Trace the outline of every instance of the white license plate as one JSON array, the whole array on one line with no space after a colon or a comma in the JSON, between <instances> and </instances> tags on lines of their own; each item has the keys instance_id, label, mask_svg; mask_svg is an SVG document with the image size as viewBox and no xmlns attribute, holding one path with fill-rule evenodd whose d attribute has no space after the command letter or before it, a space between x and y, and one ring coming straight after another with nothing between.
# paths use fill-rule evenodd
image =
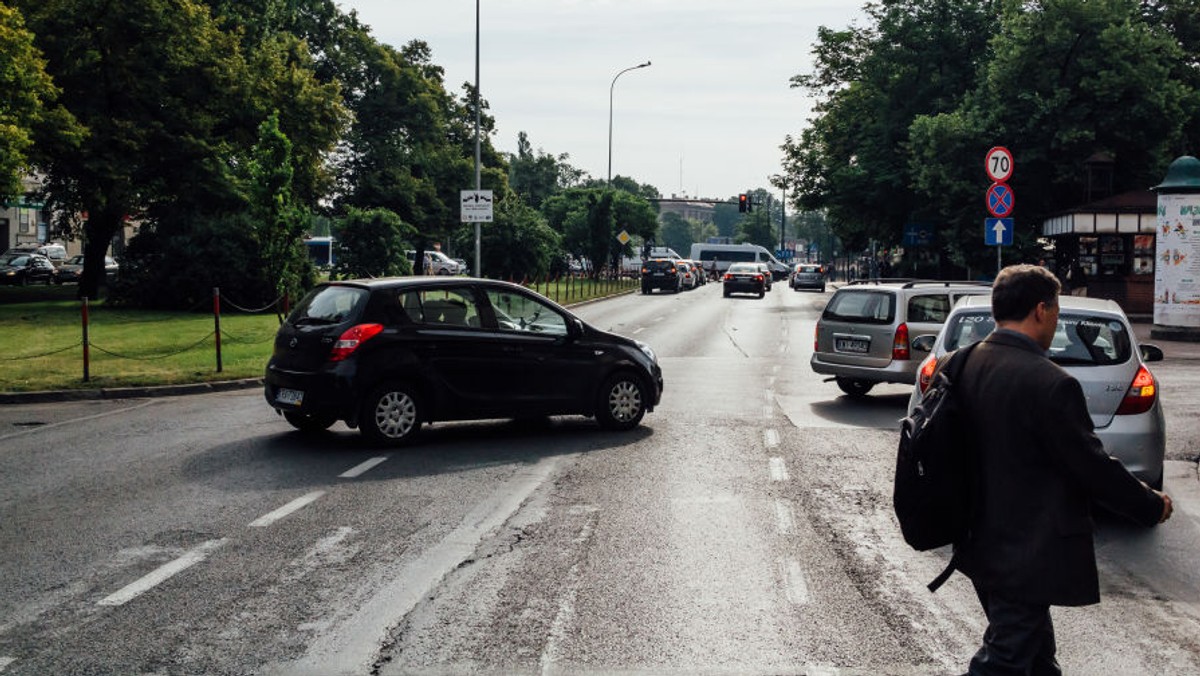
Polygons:
<instances>
[{"instance_id":1,"label":"white license plate","mask_svg":"<svg viewBox=\"0 0 1200 676\"><path fill-rule=\"evenodd\" d=\"M863 353L869 352L869 341L852 339L839 338L835 340L835 349L840 352Z\"/></svg>"},{"instance_id":2,"label":"white license plate","mask_svg":"<svg viewBox=\"0 0 1200 676\"><path fill-rule=\"evenodd\" d=\"M276 402L289 405L300 406L303 398L303 391L281 388L277 391Z\"/></svg>"}]
</instances>

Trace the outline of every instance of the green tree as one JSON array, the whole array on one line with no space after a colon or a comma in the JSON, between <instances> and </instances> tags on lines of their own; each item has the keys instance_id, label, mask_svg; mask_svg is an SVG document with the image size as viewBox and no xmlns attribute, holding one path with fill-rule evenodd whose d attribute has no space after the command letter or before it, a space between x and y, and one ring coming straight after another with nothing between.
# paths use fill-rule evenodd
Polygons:
<instances>
[{"instance_id":1,"label":"green tree","mask_svg":"<svg viewBox=\"0 0 1200 676\"><path fill-rule=\"evenodd\" d=\"M909 124L919 115L952 111L975 84L979 64L990 58L988 40L995 29L994 0L893 0L865 5L869 26L838 31L821 26L814 52L816 66L814 72L792 78L792 86L806 89L820 98L811 125L797 138L789 136L784 143L787 183L793 187L792 203L802 209L825 211L838 234L852 247L864 247L869 239L898 242L904 225L924 204L913 194L907 145Z\"/></svg>"},{"instance_id":2,"label":"green tree","mask_svg":"<svg viewBox=\"0 0 1200 676\"><path fill-rule=\"evenodd\" d=\"M494 221L481 225L481 247L483 259L483 269L489 277L515 280L544 278L553 270L555 263L562 257L561 236L550 227L538 211L530 207L514 193L510 193L495 203ZM473 252L473 233L464 229L459 233L456 245L460 250Z\"/></svg>"},{"instance_id":3,"label":"green tree","mask_svg":"<svg viewBox=\"0 0 1200 676\"><path fill-rule=\"evenodd\" d=\"M337 228L335 261L333 276L340 279L364 278L409 275L414 271L407 256L408 242L416 233L415 229L406 223L395 213L381 208L366 210L349 207L345 217Z\"/></svg>"},{"instance_id":4,"label":"green tree","mask_svg":"<svg viewBox=\"0 0 1200 676\"><path fill-rule=\"evenodd\" d=\"M78 141L78 129L69 113L55 103L58 91L45 69L46 63L40 51L35 47L32 33L26 29L22 15L17 9L0 4L0 62L7 65L0 69L0 89L6 93L0 103L0 199L20 195L22 191L22 180L29 172L29 153L33 144L34 129L39 126L47 128L47 133L55 135L57 141L69 146Z\"/></svg>"},{"instance_id":5,"label":"green tree","mask_svg":"<svg viewBox=\"0 0 1200 676\"><path fill-rule=\"evenodd\" d=\"M691 223L681 215L673 212L667 212L662 215L661 238L662 245L669 247L682 255L686 255L693 241L693 228Z\"/></svg>"},{"instance_id":6,"label":"green tree","mask_svg":"<svg viewBox=\"0 0 1200 676\"><path fill-rule=\"evenodd\" d=\"M564 152L556 157L540 150L534 153L526 133L522 131L518 136L518 150L516 154L509 157L509 185L528 206L537 209L548 198L566 188L573 187L579 183L584 172L571 166L568 162L570 156Z\"/></svg>"},{"instance_id":7,"label":"green tree","mask_svg":"<svg viewBox=\"0 0 1200 676\"><path fill-rule=\"evenodd\" d=\"M746 215L739 223L736 242L757 244L773 251L778 247L778 236L777 223L773 223L769 213L766 209L757 209L751 213Z\"/></svg>"}]
</instances>

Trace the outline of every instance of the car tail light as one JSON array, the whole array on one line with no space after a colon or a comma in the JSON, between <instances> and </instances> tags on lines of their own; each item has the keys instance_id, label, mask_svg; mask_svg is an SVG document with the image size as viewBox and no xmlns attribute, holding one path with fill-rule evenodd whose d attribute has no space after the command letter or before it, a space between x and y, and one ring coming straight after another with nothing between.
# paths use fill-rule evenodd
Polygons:
<instances>
[{"instance_id":1,"label":"car tail light","mask_svg":"<svg viewBox=\"0 0 1200 676\"><path fill-rule=\"evenodd\" d=\"M909 333L906 323L901 323L897 328L894 336L892 354L892 360L906 360L910 359L909 343Z\"/></svg>"},{"instance_id":2,"label":"car tail light","mask_svg":"<svg viewBox=\"0 0 1200 676\"><path fill-rule=\"evenodd\" d=\"M1140 366L1129 389L1116 412L1117 415L1139 414L1148 411L1153 405L1157 396L1156 380L1145 366Z\"/></svg>"},{"instance_id":3,"label":"car tail light","mask_svg":"<svg viewBox=\"0 0 1200 676\"><path fill-rule=\"evenodd\" d=\"M345 359L349 356L364 342L380 333L384 328L382 324L360 324L346 330L335 343L329 356L329 361L340 361Z\"/></svg>"},{"instance_id":4,"label":"car tail light","mask_svg":"<svg viewBox=\"0 0 1200 676\"><path fill-rule=\"evenodd\" d=\"M932 380L933 375L936 370L938 364L938 360L934 358L929 358L922 366L918 374L918 382L919 392L923 394L928 388Z\"/></svg>"},{"instance_id":5,"label":"car tail light","mask_svg":"<svg viewBox=\"0 0 1200 676\"><path fill-rule=\"evenodd\" d=\"M647 274L649 272L648 268L644 267L641 270L642 275L643 274Z\"/></svg>"},{"instance_id":6,"label":"car tail light","mask_svg":"<svg viewBox=\"0 0 1200 676\"><path fill-rule=\"evenodd\" d=\"M756 274L755 277L756 281L762 282L763 280L763 275L761 274Z\"/></svg>"},{"instance_id":7,"label":"car tail light","mask_svg":"<svg viewBox=\"0 0 1200 676\"><path fill-rule=\"evenodd\" d=\"M723 280L731 280L733 279L733 275L729 273L725 273Z\"/></svg>"}]
</instances>

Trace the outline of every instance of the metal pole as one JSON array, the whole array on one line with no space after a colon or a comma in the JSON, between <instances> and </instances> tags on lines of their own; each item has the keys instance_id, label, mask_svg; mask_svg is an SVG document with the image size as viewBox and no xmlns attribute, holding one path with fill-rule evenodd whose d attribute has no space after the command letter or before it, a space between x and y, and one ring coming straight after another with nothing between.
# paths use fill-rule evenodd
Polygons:
<instances>
[{"instance_id":1,"label":"metal pole","mask_svg":"<svg viewBox=\"0 0 1200 676\"><path fill-rule=\"evenodd\" d=\"M780 240L780 250L781 252L785 251L785 239L786 217L786 185L782 185L781 188L782 192L781 207Z\"/></svg>"},{"instance_id":2,"label":"metal pole","mask_svg":"<svg viewBox=\"0 0 1200 676\"><path fill-rule=\"evenodd\" d=\"M613 117L613 100L615 84L619 77L626 72L650 66L651 62L648 60L647 62L622 70L615 75L610 85L610 103L608 133L608 162L607 185L611 188L612 170L612 139Z\"/></svg>"},{"instance_id":3,"label":"metal pole","mask_svg":"<svg viewBox=\"0 0 1200 676\"><path fill-rule=\"evenodd\" d=\"M89 304L88 297L85 296L81 298L82 304L81 308L82 314L82 336L83 358L83 381L87 383L90 379L90 353L89 330Z\"/></svg>"},{"instance_id":4,"label":"metal pole","mask_svg":"<svg viewBox=\"0 0 1200 676\"><path fill-rule=\"evenodd\" d=\"M1001 259L1002 251L1002 246L998 244L996 247L997 253L997 276L1002 268L1002 257Z\"/></svg>"},{"instance_id":5,"label":"metal pole","mask_svg":"<svg viewBox=\"0 0 1200 676\"><path fill-rule=\"evenodd\" d=\"M480 104L480 0L476 0L475 68L475 86L474 90L475 106L475 191L481 190L481 155L480 122L481 117ZM475 277L482 277L481 256L481 223L476 221L474 226L475 242Z\"/></svg>"},{"instance_id":6,"label":"metal pole","mask_svg":"<svg viewBox=\"0 0 1200 676\"><path fill-rule=\"evenodd\" d=\"M216 370L218 373L222 372L221 338L220 325L220 294L219 287L213 287L213 307L215 331L214 331L216 351Z\"/></svg>"}]
</instances>

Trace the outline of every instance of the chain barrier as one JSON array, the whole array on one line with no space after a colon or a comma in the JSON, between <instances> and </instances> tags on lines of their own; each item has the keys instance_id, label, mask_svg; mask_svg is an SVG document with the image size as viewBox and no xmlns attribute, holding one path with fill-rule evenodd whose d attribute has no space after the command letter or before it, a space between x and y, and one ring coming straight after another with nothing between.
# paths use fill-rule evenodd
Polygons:
<instances>
[{"instance_id":1,"label":"chain barrier","mask_svg":"<svg viewBox=\"0 0 1200 676\"><path fill-rule=\"evenodd\" d=\"M42 353L12 357L0 358L0 362L7 361L18 361L41 358L55 355L78 347L82 344L82 340L71 345L58 349Z\"/></svg>"},{"instance_id":2,"label":"chain barrier","mask_svg":"<svg viewBox=\"0 0 1200 676\"><path fill-rule=\"evenodd\" d=\"M198 341L184 348L170 352L151 356L138 356L126 355L114 352L97 345L93 342L88 343L90 347L115 358L126 359L138 361L151 361L176 356L197 348L214 336L215 331L210 333Z\"/></svg>"},{"instance_id":3,"label":"chain barrier","mask_svg":"<svg viewBox=\"0 0 1200 676\"><path fill-rule=\"evenodd\" d=\"M221 300L222 304L227 304L237 310L249 314L259 314L276 308L284 300L284 295L278 296L267 305L261 308L253 309L248 309L241 306L231 300L227 294L221 293Z\"/></svg>"}]
</instances>

